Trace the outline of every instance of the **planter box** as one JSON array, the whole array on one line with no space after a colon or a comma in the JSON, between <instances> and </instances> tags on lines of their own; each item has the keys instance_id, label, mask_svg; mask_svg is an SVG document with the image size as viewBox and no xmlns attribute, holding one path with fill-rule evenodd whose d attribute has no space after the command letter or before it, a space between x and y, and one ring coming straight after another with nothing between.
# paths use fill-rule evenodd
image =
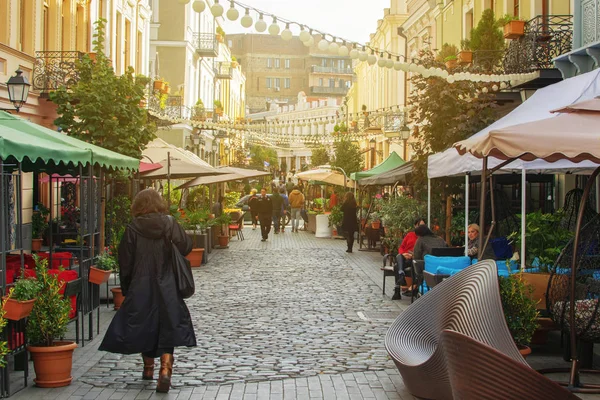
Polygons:
<instances>
[{"instance_id":1,"label":"planter box","mask_svg":"<svg viewBox=\"0 0 600 400\"><path fill-rule=\"evenodd\" d=\"M201 266L204 250L204 248L193 248L192 250L186 257L190 263L191 267L196 268Z\"/></svg>"},{"instance_id":2,"label":"planter box","mask_svg":"<svg viewBox=\"0 0 600 400\"><path fill-rule=\"evenodd\" d=\"M153 86L154 90L162 91L164 88L164 82L162 81L154 81Z\"/></svg>"},{"instance_id":3,"label":"planter box","mask_svg":"<svg viewBox=\"0 0 600 400\"><path fill-rule=\"evenodd\" d=\"M546 292L547 292L550 275L549 273L520 273L524 282L533 286L534 290L532 296L534 300L538 301L537 308L539 310L546 310Z\"/></svg>"},{"instance_id":4,"label":"planter box","mask_svg":"<svg viewBox=\"0 0 600 400\"><path fill-rule=\"evenodd\" d=\"M112 271L103 270L96 268L92 266L90 269L88 280L91 283L99 285L108 282L109 279L111 275Z\"/></svg>"},{"instance_id":5,"label":"planter box","mask_svg":"<svg viewBox=\"0 0 600 400\"><path fill-rule=\"evenodd\" d=\"M503 30L504 34L504 38L509 39L516 39L524 35L524 29L525 21L521 21L515 20L516 21L511 21L504 25Z\"/></svg>"},{"instance_id":6,"label":"planter box","mask_svg":"<svg viewBox=\"0 0 600 400\"><path fill-rule=\"evenodd\" d=\"M471 51L460 51L458 54L458 60L460 64L468 64L472 63L473 59L473 52Z\"/></svg>"},{"instance_id":7,"label":"planter box","mask_svg":"<svg viewBox=\"0 0 600 400\"><path fill-rule=\"evenodd\" d=\"M33 360L36 377L34 381L37 387L52 388L61 387L70 385L72 378L71 374L73 361L72 360L74 350L78 345L73 342L62 342L58 341L52 346L43 347L33 346L27 346L27 350L31 353Z\"/></svg>"},{"instance_id":8,"label":"planter box","mask_svg":"<svg viewBox=\"0 0 600 400\"><path fill-rule=\"evenodd\" d=\"M3 300L3 304L2 306L5 311L5 318L14 321L18 321L30 315L36 299L25 301L20 301L13 299L9 299L5 297Z\"/></svg>"},{"instance_id":9,"label":"planter box","mask_svg":"<svg viewBox=\"0 0 600 400\"><path fill-rule=\"evenodd\" d=\"M308 219L307 230L313 233L317 232L316 231L316 219L317 215L315 214L308 214Z\"/></svg>"},{"instance_id":10,"label":"planter box","mask_svg":"<svg viewBox=\"0 0 600 400\"><path fill-rule=\"evenodd\" d=\"M452 69L457 67L458 63L458 60L449 60L445 62L445 64L448 69Z\"/></svg>"}]
</instances>

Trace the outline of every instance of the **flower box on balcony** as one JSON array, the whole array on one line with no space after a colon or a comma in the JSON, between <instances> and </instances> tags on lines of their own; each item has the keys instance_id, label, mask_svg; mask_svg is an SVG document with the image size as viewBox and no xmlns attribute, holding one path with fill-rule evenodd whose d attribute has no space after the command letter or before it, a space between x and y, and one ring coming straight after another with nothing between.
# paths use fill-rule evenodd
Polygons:
<instances>
[{"instance_id":1,"label":"flower box on balcony","mask_svg":"<svg viewBox=\"0 0 600 400\"><path fill-rule=\"evenodd\" d=\"M169 94L170 92L170 86L168 84L164 84L163 89L161 91L162 94Z\"/></svg>"},{"instance_id":2,"label":"flower box on balcony","mask_svg":"<svg viewBox=\"0 0 600 400\"><path fill-rule=\"evenodd\" d=\"M94 62L96 61L96 53L94 52L89 52L88 55L91 61Z\"/></svg>"},{"instance_id":3,"label":"flower box on balcony","mask_svg":"<svg viewBox=\"0 0 600 400\"><path fill-rule=\"evenodd\" d=\"M164 82L160 80L155 80L153 85L154 89L154 90L163 91L164 87Z\"/></svg>"},{"instance_id":4,"label":"flower box on balcony","mask_svg":"<svg viewBox=\"0 0 600 400\"><path fill-rule=\"evenodd\" d=\"M458 60L460 64L468 64L472 63L473 59L473 51L463 50L458 53Z\"/></svg>"},{"instance_id":5,"label":"flower box on balcony","mask_svg":"<svg viewBox=\"0 0 600 400\"><path fill-rule=\"evenodd\" d=\"M445 64L447 69L451 69L456 68L458 64L458 60L456 58L454 59L449 59L445 61Z\"/></svg>"},{"instance_id":6,"label":"flower box on balcony","mask_svg":"<svg viewBox=\"0 0 600 400\"><path fill-rule=\"evenodd\" d=\"M217 33L216 36L216 40L220 43L224 43L224 39L223 35Z\"/></svg>"},{"instance_id":7,"label":"flower box on balcony","mask_svg":"<svg viewBox=\"0 0 600 400\"><path fill-rule=\"evenodd\" d=\"M524 35L524 31L525 21L513 20L504 25L503 32L504 30L504 38L509 39L516 39Z\"/></svg>"},{"instance_id":8,"label":"flower box on balcony","mask_svg":"<svg viewBox=\"0 0 600 400\"><path fill-rule=\"evenodd\" d=\"M215 113L220 116L224 115L223 114L223 108L219 107L216 107L215 109Z\"/></svg>"}]
</instances>

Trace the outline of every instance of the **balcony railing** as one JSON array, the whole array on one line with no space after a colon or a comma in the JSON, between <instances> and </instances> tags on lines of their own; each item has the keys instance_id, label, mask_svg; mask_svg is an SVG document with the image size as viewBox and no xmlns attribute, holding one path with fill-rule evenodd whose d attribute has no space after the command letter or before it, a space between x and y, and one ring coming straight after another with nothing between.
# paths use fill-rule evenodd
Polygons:
<instances>
[{"instance_id":1,"label":"balcony railing","mask_svg":"<svg viewBox=\"0 0 600 400\"><path fill-rule=\"evenodd\" d=\"M232 79L232 70L231 63L229 62L215 62L214 67L215 77L218 79Z\"/></svg>"},{"instance_id":2,"label":"balcony railing","mask_svg":"<svg viewBox=\"0 0 600 400\"><path fill-rule=\"evenodd\" d=\"M215 33L195 33L193 36L193 41L197 54L201 57L217 57L218 53L218 44Z\"/></svg>"},{"instance_id":3,"label":"balcony railing","mask_svg":"<svg viewBox=\"0 0 600 400\"><path fill-rule=\"evenodd\" d=\"M314 73L338 74L343 74L352 75L353 71L351 67L344 68L330 67L319 66L315 65L314 67L313 65L311 71Z\"/></svg>"},{"instance_id":4,"label":"balcony railing","mask_svg":"<svg viewBox=\"0 0 600 400\"><path fill-rule=\"evenodd\" d=\"M38 90L44 94L57 89L62 86L67 88L76 84L79 80L79 76L76 67L76 60L81 59L84 53L76 51L37 51L33 71L33 89Z\"/></svg>"},{"instance_id":5,"label":"balcony railing","mask_svg":"<svg viewBox=\"0 0 600 400\"><path fill-rule=\"evenodd\" d=\"M313 94L327 94L344 95L348 92L348 88L344 87L340 87L318 86L312 86L310 87L312 95Z\"/></svg>"},{"instance_id":6,"label":"balcony railing","mask_svg":"<svg viewBox=\"0 0 600 400\"><path fill-rule=\"evenodd\" d=\"M528 21L525 25L524 36L518 39L511 40L505 55L503 63L505 73L524 73L541 70L555 68L553 64L552 60L560 55L568 52L572 50L573 27L573 17L570 15L551 15L547 16L538 16Z\"/></svg>"}]
</instances>

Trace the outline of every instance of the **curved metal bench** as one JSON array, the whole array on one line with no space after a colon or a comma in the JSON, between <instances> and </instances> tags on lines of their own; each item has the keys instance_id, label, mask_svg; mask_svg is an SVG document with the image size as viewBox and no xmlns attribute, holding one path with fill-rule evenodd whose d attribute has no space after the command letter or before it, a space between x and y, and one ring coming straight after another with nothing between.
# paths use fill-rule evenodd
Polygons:
<instances>
[{"instance_id":1,"label":"curved metal bench","mask_svg":"<svg viewBox=\"0 0 600 400\"><path fill-rule=\"evenodd\" d=\"M534 400L574 400L579 399L569 391L539 373L528 366L509 357L496 350L465 335L454 331L444 330L440 337L440 345L446 362L453 399L470 400L519 400L523 399Z\"/></svg>"},{"instance_id":2,"label":"curved metal bench","mask_svg":"<svg viewBox=\"0 0 600 400\"><path fill-rule=\"evenodd\" d=\"M385 336L385 346L403 378L405 384L410 393L417 397L432 399L453 399L445 359L438 345L442 331L448 329L459 332L500 351L520 364L527 365L517 348L506 325L500 298L496 264L488 259L467 268L436 286L432 291L414 303L396 319Z\"/></svg>"}]
</instances>

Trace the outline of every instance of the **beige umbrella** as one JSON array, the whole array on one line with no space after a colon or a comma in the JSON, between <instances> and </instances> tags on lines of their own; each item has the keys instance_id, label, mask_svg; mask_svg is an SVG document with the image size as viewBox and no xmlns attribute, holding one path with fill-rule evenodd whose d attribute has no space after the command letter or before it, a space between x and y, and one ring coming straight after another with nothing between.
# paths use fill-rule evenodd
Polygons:
<instances>
[{"instance_id":1,"label":"beige umbrella","mask_svg":"<svg viewBox=\"0 0 600 400\"><path fill-rule=\"evenodd\" d=\"M200 185L206 185L216 183L220 183L253 178L269 175L271 174L266 171L261 171L234 167L225 166L216 168L222 175L208 176L199 177L185 183L176 189L180 189L192 187Z\"/></svg>"},{"instance_id":2,"label":"beige umbrella","mask_svg":"<svg viewBox=\"0 0 600 400\"><path fill-rule=\"evenodd\" d=\"M318 181L329 184L348 187L355 187L355 182L352 180L347 178L341 173L337 171L333 170L327 166L322 166L319 168L302 172L296 174L296 177L301 178L299 179L310 181L308 180Z\"/></svg>"},{"instance_id":3,"label":"beige umbrella","mask_svg":"<svg viewBox=\"0 0 600 400\"><path fill-rule=\"evenodd\" d=\"M539 158L552 162L560 160L568 160L573 162L590 161L600 164L600 96L553 111L560 112L558 116L539 121L528 123L491 131L480 138L467 139L453 145L462 154L468 152L483 160L480 208L485 210L485 183L488 175L487 166L487 157L492 156L510 161L515 159L532 160ZM600 392L600 385L580 385L579 372L580 364L575 312L576 301L569 301L569 324L572 361L569 377L569 387L577 391ZM578 255L583 216L591 189L600 173L599 165L588 179L580 203L573 247L569 296L571 300L576 298L576 286ZM479 259L484 249L483 235L480 235L479 250ZM480 225L483 231L484 213L480 213Z\"/></svg>"}]
</instances>

